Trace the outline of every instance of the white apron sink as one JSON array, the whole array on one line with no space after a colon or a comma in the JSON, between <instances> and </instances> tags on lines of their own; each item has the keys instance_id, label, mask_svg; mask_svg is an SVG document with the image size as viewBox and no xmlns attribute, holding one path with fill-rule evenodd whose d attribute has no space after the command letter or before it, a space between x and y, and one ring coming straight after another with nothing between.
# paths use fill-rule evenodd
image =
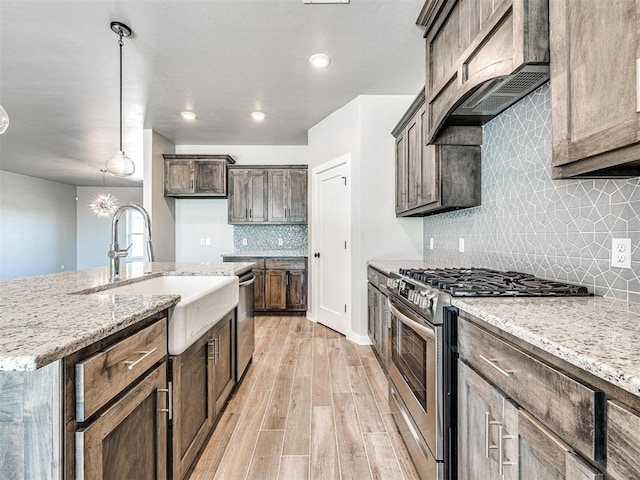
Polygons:
<instances>
[{"instance_id":1,"label":"white apron sink","mask_svg":"<svg viewBox=\"0 0 640 480\"><path fill-rule=\"evenodd\" d=\"M224 315L237 306L239 298L239 281L237 276L160 276L104 290L98 293L104 295L155 295L176 294L181 296L181 301L170 310L168 320L168 350L170 355L177 355L183 352L209 329L219 321Z\"/></svg>"}]
</instances>

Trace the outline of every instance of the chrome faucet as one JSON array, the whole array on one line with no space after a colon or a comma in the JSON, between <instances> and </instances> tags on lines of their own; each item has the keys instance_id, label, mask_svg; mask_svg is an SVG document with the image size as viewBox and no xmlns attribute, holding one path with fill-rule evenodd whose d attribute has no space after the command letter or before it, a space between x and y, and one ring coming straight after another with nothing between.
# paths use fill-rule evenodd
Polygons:
<instances>
[{"instance_id":1,"label":"chrome faucet","mask_svg":"<svg viewBox=\"0 0 640 480\"><path fill-rule=\"evenodd\" d=\"M147 254L149 262L154 262L154 256L151 235L151 221L148 212L141 206L137 204L129 203L120 206L115 212L113 216L112 222L111 243L108 255L110 259L110 281L113 282L120 279L120 258L127 257L132 244L123 250L119 250L118 239L118 223L121 216L126 210L131 209L135 210L141 213L143 217L148 238L147 243Z\"/></svg>"}]
</instances>

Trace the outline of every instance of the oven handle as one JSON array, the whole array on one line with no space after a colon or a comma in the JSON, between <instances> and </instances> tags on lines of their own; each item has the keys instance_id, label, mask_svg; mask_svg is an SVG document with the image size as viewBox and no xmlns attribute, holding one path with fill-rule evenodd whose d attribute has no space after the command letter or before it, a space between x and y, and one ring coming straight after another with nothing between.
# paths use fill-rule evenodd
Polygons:
<instances>
[{"instance_id":1,"label":"oven handle","mask_svg":"<svg viewBox=\"0 0 640 480\"><path fill-rule=\"evenodd\" d=\"M390 298L387 301L389 309L393 315L409 328L419 333L424 338L429 338L435 341L435 335L434 330L423 325L413 320L394 307Z\"/></svg>"}]
</instances>

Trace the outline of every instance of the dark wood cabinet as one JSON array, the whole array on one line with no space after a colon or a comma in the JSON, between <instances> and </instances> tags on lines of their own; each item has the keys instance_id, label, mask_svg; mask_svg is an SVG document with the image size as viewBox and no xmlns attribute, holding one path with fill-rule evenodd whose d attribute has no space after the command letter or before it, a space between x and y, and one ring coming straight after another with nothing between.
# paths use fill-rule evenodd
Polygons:
<instances>
[{"instance_id":1,"label":"dark wood cabinet","mask_svg":"<svg viewBox=\"0 0 640 480\"><path fill-rule=\"evenodd\" d=\"M170 358L172 385L173 413L172 424L172 465L173 479L180 480L184 477L194 461L207 438L214 423L215 411L214 384L214 365L213 358L215 349L213 333L210 331L202 337L181 354Z\"/></svg>"},{"instance_id":2,"label":"dark wood cabinet","mask_svg":"<svg viewBox=\"0 0 640 480\"><path fill-rule=\"evenodd\" d=\"M307 224L307 167L303 165L284 165L282 166L236 166L229 169L229 224Z\"/></svg>"},{"instance_id":3,"label":"dark wood cabinet","mask_svg":"<svg viewBox=\"0 0 640 480\"><path fill-rule=\"evenodd\" d=\"M618 402L609 400L607 404L607 477L612 480L620 480L640 478L640 413Z\"/></svg>"},{"instance_id":4,"label":"dark wood cabinet","mask_svg":"<svg viewBox=\"0 0 640 480\"><path fill-rule=\"evenodd\" d=\"M259 257L223 256L223 261L230 262L252 261L256 263L254 270L255 279L254 286L254 312L295 312L304 313L307 309L307 257Z\"/></svg>"},{"instance_id":5,"label":"dark wood cabinet","mask_svg":"<svg viewBox=\"0 0 640 480\"><path fill-rule=\"evenodd\" d=\"M267 203L268 195L268 176L266 171L259 169L253 169L235 168L229 169L228 180L229 185L228 216L229 224L242 224L265 223L268 218L268 207Z\"/></svg>"},{"instance_id":6,"label":"dark wood cabinet","mask_svg":"<svg viewBox=\"0 0 640 480\"><path fill-rule=\"evenodd\" d=\"M416 23L425 26L426 56L426 114L425 143L433 143L442 128L448 125L479 125L489 120L541 85L549 79L549 47L548 14L549 0L427 0Z\"/></svg>"},{"instance_id":7,"label":"dark wood cabinet","mask_svg":"<svg viewBox=\"0 0 640 480\"><path fill-rule=\"evenodd\" d=\"M227 165L236 163L229 155L163 155L165 163L164 174L165 196L180 197L218 197L225 198L227 194Z\"/></svg>"},{"instance_id":8,"label":"dark wood cabinet","mask_svg":"<svg viewBox=\"0 0 640 480\"><path fill-rule=\"evenodd\" d=\"M478 206L481 201L481 154L482 132L481 127L447 127L431 144L426 144L424 95L421 91L391 134L396 137L396 216L423 216L456 209Z\"/></svg>"},{"instance_id":9,"label":"dark wood cabinet","mask_svg":"<svg viewBox=\"0 0 640 480\"><path fill-rule=\"evenodd\" d=\"M367 316L368 334L380 362L384 370L386 370L390 357L390 313L388 309L386 288L388 276L368 265L367 271L368 312Z\"/></svg>"},{"instance_id":10,"label":"dark wood cabinet","mask_svg":"<svg viewBox=\"0 0 640 480\"><path fill-rule=\"evenodd\" d=\"M368 334L374 348L377 352L381 352L381 342L380 344L382 330L381 329L380 302L379 298L380 294L376 287L369 283L367 287L368 295Z\"/></svg>"},{"instance_id":11,"label":"dark wood cabinet","mask_svg":"<svg viewBox=\"0 0 640 480\"><path fill-rule=\"evenodd\" d=\"M553 155L553 178L587 177L592 178L617 177L631 177L640 175L640 74L640 30L640 0L617 0L613 2L554 0L549 2L550 14L552 123ZM588 32L588 41L585 41L584 32Z\"/></svg>"},{"instance_id":12,"label":"dark wood cabinet","mask_svg":"<svg viewBox=\"0 0 640 480\"><path fill-rule=\"evenodd\" d=\"M214 373L214 379L213 398L215 402L216 417L218 417L229 398L235 382L234 377L235 349L235 331L234 312L230 312L221 320L216 325L212 330L212 340L214 349L213 353Z\"/></svg>"}]
</instances>

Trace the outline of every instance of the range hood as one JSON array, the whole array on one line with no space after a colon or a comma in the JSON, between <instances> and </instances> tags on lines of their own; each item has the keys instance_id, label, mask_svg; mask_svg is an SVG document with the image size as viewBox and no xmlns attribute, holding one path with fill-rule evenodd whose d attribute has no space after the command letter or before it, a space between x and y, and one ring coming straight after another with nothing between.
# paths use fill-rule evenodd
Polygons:
<instances>
[{"instance_id":1,"label":"range hood","mask_svg":"<svg viewBox=\"0 0 640 480\"><path fill-rule=\"evenodd\" d=\"M549 65L525 65L516 73L490 80L480 85L466 96L452 112L449 123L454 124L467 124L485 123L532 92L550 79L550 72Z\"/></svg>"}]
</instances>

